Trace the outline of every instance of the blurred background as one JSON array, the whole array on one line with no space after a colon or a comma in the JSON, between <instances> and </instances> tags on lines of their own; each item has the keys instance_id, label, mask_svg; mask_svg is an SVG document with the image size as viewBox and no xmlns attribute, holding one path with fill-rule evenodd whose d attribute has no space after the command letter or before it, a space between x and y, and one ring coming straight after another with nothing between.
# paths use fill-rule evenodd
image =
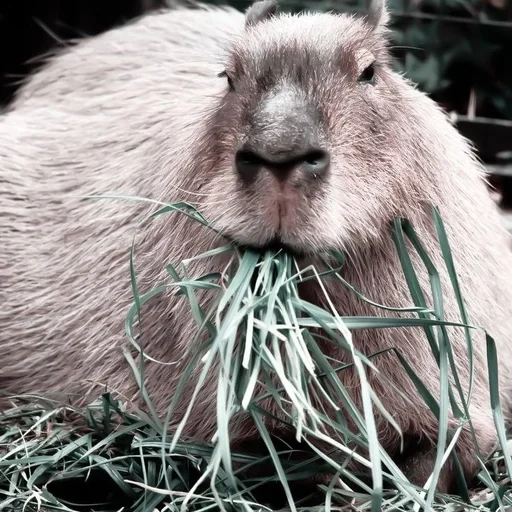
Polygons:
<instances>
[{"instance_id":1,"label":"blurred background","mask_svg":"<svg viewBox=\"0 0 512 512\"><path fill-rule=\"evenodd\" d=\"M452 113L460 131L474 143L489 172L492 185L496 190L493 194L503 209L505 217L512 226L512 0L388 0L392 18L393 37L392 42L397 69L401 71L448 111ZM0 0L0 107L8 104L24 76L38 67L38 58L50 50L73 39L96 34L122 24L151 10L172 5L173 0ZM281 10L295 12L303 9L344 12L365 12L368 0L280 0ZM247 0L210 0L206 3L229 4L241 10L245 9L251 2Z\"/></svg>"}]
</instances>

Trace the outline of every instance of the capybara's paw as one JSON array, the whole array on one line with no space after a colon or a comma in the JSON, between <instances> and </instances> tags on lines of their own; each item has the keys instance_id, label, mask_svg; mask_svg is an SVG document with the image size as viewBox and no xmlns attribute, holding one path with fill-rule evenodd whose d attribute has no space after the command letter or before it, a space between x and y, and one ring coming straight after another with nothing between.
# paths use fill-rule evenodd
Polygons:
<instances>
[{"instance_id":1,"label":"capybara's paw","mask_svg":"<svg viewBox=\"0 0 512 512\"><path fill-rule=\"evenodd\" d=\"M437 448L430 446L419 446L418 448L410 449L396 461L397 465L411 483L419 487L424 487L433 471L435 466ZM448 493L455 492L455 477L453 469L453 464L451 458L442 466L436 490L441 493Z\"/></svg>"}]
</instances>

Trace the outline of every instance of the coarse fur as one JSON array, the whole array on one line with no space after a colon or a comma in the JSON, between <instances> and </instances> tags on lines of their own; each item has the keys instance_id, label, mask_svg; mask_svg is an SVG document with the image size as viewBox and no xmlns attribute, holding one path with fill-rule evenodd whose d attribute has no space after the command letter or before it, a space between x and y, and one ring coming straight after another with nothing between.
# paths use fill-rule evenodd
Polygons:
<instances>
[{"instance_id":1,"label":"coarse fur","mask_svg":"<svg viewBox=\"0 0 512 512\"><path fill-rule=\"evenodd\" d=\"M506 406L510 403L512 268L507 236L483 180L482 170L471 149L437 105L391 68L387 45L387 12L377 1L367 18L328 14L258 16L254 10L246 27L244 15L231 8L176 9L157 13L84 41L54 57L21 88L13 104L0 118L0 353L0 390L10 393L69 394L74 403L109 388L136 405L142 401L121 348L127 346L123 320L132 302L129 271L129 249L137 225L154 207L143 202L82 199L87 195L128 195L168 202L185 199L195 204L230 240L262 247L276 238L314 261L314 252L333 248L346 251L349 257L345 277L372 300L389 306L406 307L412 302L390 237L389 224L398 215L411 220L441 271L447 320L461 319L438 248L431 217L431 204L437 205L446 224L471 322L489 330L496 339L500 361L501 392ZM318 115L316 130L331 159L327 178L312 183L296 170L284 184L271 173L260 172L251 186L241 182L234 168L234 156L250 135L250 119L276 99L312 107ZM393 353L374 359L382 378L371 372L368 378L414 448L400 460L398 433L376 412L381 443L398 459L412 481L422 486L431 471L438 426ZM189 356L191 334L195 329L186 300L170 293L150 301L143 309L144 349L152 358L172 364L145 363L146 384L158 410L164 413ZM177 213L155 219L137 232L136 261L141 293L167 281L164 267L226 242ZM439 371L421 329L354 332L354 342L366 354L396 346L435 395L439 390ZM475 385L471 411L482 454L490 454L496 441L488 393L485 339L475 335ZM185 433L209 441L215 428L215 381L205 387ZM326 283L339 313L349 315L389 315L359 300L334 281ZM450 330L463 387L467 388L469 372L463 332ZM468 430L461 432L459 455L468 479L478 468ZM268 120L259 125L268 141L278 141L284 125ZM198 263L195 272L221 269L227 263L220 257ZM340 375L359 403L356 374L346 370ZM240 442L256 435L248 422L232 434ZM375 82L362 84L358 78L375 59ZM439 489L453 489L453 472L448 461ZM322 305L322 294L312 285L302 291L309 299ZM331 350L330 356L346 361L347 355ZM427 277L422 273L423 288L428 291ZM199 299L208 302L207 291Z\"/></svg>"}]
</instances>

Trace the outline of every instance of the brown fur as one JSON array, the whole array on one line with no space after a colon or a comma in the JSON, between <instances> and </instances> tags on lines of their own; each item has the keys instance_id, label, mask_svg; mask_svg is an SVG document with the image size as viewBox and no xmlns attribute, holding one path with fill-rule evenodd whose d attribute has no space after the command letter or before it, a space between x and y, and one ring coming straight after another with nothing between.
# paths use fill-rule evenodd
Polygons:
<instances>
[{"instance_id":1,"label":"brown fur","mask_svg":"<svg viewBox=\"0 0 512 512\"><path fill-rule=\"evenodd\" d=\"M128 262L129 248L136 224L152 209L147 204L78 198L90 194L137 195L163 201L187 199L198 204L225 234L241 243L264 244L275 236L279 209L282 241L311 254L320 249L335 248L349 252L347 279L375 301L396 307L412 303L391 241L387 223L397 215L408 217L421 233L442 273L447 318L459 320L457 306L449 287L431 223L430 204L437 204L446 223L471 320L489 329L496 339L501 359L501 390L509 403L512 266L507 237L484 184L478 160L438 106L389 68L384 12L375 4L367 20L335 15L271 16L245 28L243 15L230 8L178 9L145 17L139 21L82 42L54 58L24 85L12 107L0 119L0 353L0 389L11 393L42 392L93 396L107 386L136 404L141 401L121 349L126 343L123 318L132 302ZM244 137L246 113L280 88L314 106L320 114L320 127L332 161L328 180L310 189L295 175L284 199L271 175L261 175L253 188L241 186L232 167L233 155ZM194 329L186 301L171 294L151 301L143 310L145 349L151 357L171 364L147 363L147 384L159 411L165 411L188 357L189 341ZM136 254L142 293L165 281L164 266L225 242L177 214L155 220L139 233ZM403 399L385 380L369 375L383 402L408 437L421 443L426 454L436 442L437 424L392 354L378 358L375 365L413 402ZM438 389L438 370L421 329L356 332L354 339L360 349L369 353L397 346L435 394ZM476 336L476 388L471 410L483 454L489 454L496 440L487 391L485 339ZM208 440L215 428L214 379L205 389L186 433ZM334 282L328 286L339 312L348 315L386 315L352 296ZM459 451L468 478L477 470L469 434L461 434ZM469 375L462 332L452 331L452 340L464 386ZM400 438L381 416L377 416L381 441L390 452L396 454ZM412 481L422 485L431 469L430 457L418 464L402 463ZM361 86L356 78L373 57L378 61L376 86ZM222 269L222 259L201 262L196 271ZM225 78L216 77L224 68L234 77L235 93L228 93ZM354 374L344 371L342 377L359 401ZM253 435L246 423L233 436L240 441ZM449 466L439 488L450 489L453 475ZM314 286L305 291L315 301L322 302Z\"/></svg>"}]
</instances>

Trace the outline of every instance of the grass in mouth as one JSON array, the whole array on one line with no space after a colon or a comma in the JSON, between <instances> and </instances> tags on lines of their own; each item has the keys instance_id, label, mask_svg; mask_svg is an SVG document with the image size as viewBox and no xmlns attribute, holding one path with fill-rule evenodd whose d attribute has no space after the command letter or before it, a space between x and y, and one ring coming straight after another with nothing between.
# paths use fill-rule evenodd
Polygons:
<instances>
[{"instance_id":1,"label":"grass in mouth","mask_svg":"<svg viewBox=\"0 0 512 512\"><path fill-rule=\"evenodd\" d=\"M0 510L111 511L239 511L273 510L261 497L266 485L279 486L285 498L281 510L499 510L512 505L509 489L512 467L499 398L496 349L493 338L486 332L487 356L492 408L501 448L481 469L478 489L467 490L461 475L460 499L433 493L443 462L453 454L453 444L463 427L471 424L468 410L473 386L473 332L479 327L469 325L441 215L434 207L432 219L438 234L439 245L460 310L460 323L445 322L439 273L414 229L406 219L396 219L391 230L411 296L411 308L396 309L373 303L344 280L339 270L345 265L344 255L334 252L321 256L322 272L312 266L300 271L292 255L277 251L261 253L226 246L199 257L211 257L231 251L233 264L222 273L223 287L219 283L220 273L191 278L187 269L192 260L166 267L176 289L188 299L192 316L207 335L183 376L165 418L158 418L144 384L144 354L135 325L143 326L142 305L169 285L139 295L133 247L129 258L134 302L126 318L126 336L143 356L138 366L127 349L125 353L143 395L147 411L129 412L107 393L84 409L29 398L21 399L0 415ZM435 470L425 491L411 485L378 442L375 412L387 418L393 428L400 429L373 391L367 374L378 354L363 355L352 342L353 331L365 329L409 328L421 326L440 369L441 398L437 401L398 350L392 351L410 376L420 396L439 420L438 453ZM206 377L217 380L217 431L212 442L202 444L183 438L182 432ZM405 317L348 317L335 310L324 285L326 279L336 279L360 298L381 309L416 314ZM265 448L263 455L231 452L230 431L243 412L249 416ZM465 330L468 359L471 367L469 393L464 393L456 370L447 329L449 325ZM320 485L316 505L293 500L293 483L321 473L332 474L332 482ZM197 366L201 370L195 393L186 399L190 407L176 431L169 431L169 423L189 375ZM306 449L297 460L298 448L277 446L267 427L270 421L285 424ZM324 296L325 309L301 299L297 287L306 280L316 280ZM429 275L434 307L429 309L409 251L416 251ZM179 212L209 227L199 212L186 202L162 206L153 216ZM342 380L343 371L349 368L358 376L363 408L357 408ZM328 357L322 347L333 343L346 354L344 366ZM209 288L217 299L204 311L197 300L196 291ZM262 465L273 467L272 474L261 475L250 471ZM458 427L448 435L449 412L459 421ZM350 468L349 461L356 460L368 475ZM261 405L272 401L277 418Z\"/></svg>"}]
</instances>

